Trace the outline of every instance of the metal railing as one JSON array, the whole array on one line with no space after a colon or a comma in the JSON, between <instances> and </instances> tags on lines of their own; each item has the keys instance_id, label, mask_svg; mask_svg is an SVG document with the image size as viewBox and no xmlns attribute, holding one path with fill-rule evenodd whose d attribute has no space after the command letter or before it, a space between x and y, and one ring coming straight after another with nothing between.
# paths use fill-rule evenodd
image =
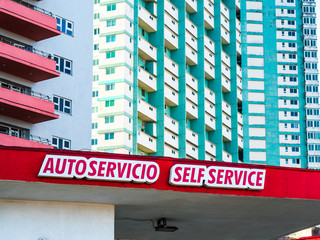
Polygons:
<instances>
[{"instance_id":1,"label":"metal railing","mask_svg":"<svg viewBox=\"0 0 320 240\"><path fill-rule=\"evenodd\" d=\"M15 91L20 93L35 97L39 99L40 99L52 102L52 99L47 95L31 90L31 88L22 86L22 85L15 84L11 82L9 82L4 79L0 78L0 87Z\"/></svg>"},{"instance_id":2,"label":"metal railing","mask_svg":"<svg viewBox=\"0 0 320 240\"><path fill-rule=\"evenodd\" d=\"M41 50L36 49L34 48L30 45L15 40L2 35L0 35L0 41L5 43L19 48L36 54L53 60L54 59L52 54L47 53Z\"/></svg>"},{"instance_id":3,"label":"metal railing","mask_svg":"<svg viewBox=\"0 0 320 240\"><path fill-rule=\"evenodd\" d=\"M38 7L34 5L24 1L18 0L10 0L24 6L37 11L49 16L54 17L56 16L51 12L44 9Z\"/></svg>"},{"instance_id":4,"label":"metal railing","mask_svg":"<svg viewBox=\"0 0 320 240\"><path fill-rule=\"evenodd\" d=\"M49 139L30 134L29 136L22 136L18 134L17 133L16 131L12 131L2 132L1 130L0 134L3 134L11 136L16 137L23 139L28 140L35 142L42 143L42 144L51 145L51 143Z\"/></svg>"}]
</instances>

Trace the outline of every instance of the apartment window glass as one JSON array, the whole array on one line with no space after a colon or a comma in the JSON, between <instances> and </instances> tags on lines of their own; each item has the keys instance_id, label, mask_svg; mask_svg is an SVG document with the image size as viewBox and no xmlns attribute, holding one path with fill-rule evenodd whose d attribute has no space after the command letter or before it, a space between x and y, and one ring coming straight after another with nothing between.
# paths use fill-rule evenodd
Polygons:
<instances>
[{"instance_id":1,"label":"apartment window glass","mask_svg":"<svg viewBox=\"0 0 320 240\"><path fill-rule=\"evenodd\" d=\"M94 44L94 50L99 50L99 44Z\"/></svg>"},{"instance_id":2,"label":"apartment window glass","mask_svg":"<svg viewBox=\"0 0 320 240\"><path fill-rule=\"evenodd\" d=\"M73 36L74 28L74 23L71 21L58 16L55 16L55 17L57 20L57 30L58 30L68 35Z\"/></svg>"},{"instance_id":3,"label":"apartment window glass","mask_svg":"<svg viewBox=\"0 0 320 240\"><path fill-rule=\"evenodd\" d=\"M55 55L54 58L54 59L56 62L56 70L60 72L66 73L67 74L72 75L72 61Z\"/></svg>"},{"instance_id":4,"label":"apartment window glass","mask_svg":"<svg viewBox=\"0 0 320 240\"><path fill-rule=\"evenodd\" d=\"M116 20L108 20L106 23L107 27L111 27L116 25Z\"/></svg>"},{"instance_id":5,"label":"apartment window glass","mask_svg":"<svg viewBox=\"0 0 320 240\"><path fill-rule=\"evenodd\" d=\"M109 68L106 68L106 75L114 74L115 72L115 68L113 67Z\"/></svg>"},{"instance_id":6,"label":"apartment window glass","mask_svg":"<svg viewBox=\"0 0 320 240\"><path fill-rule=\"evenodd\" d=\"M105 140L110 140L114 139L114 133L106 133L105 136Z\"/></svg>"},{"instance_id":7,"label":"apartment window glass","mask_svg":"<svg viewBox=\"0 0 320 240\"><path fill-rule=\"evenodd\" d=\"M72 115L71 114L72 102L70 99L68 99L57 96L54 95L53 97L54 109L60 112L61 112Z\"/></svg>"},{"instance_id":8,"label":"apartment window glass","mask_svg":"<svg viewBox=\"0 0 320 240\"><path fill-rule=\"evenodd\" d=\"M105 107L110 107L114 106L114 100L109 100L105 102Z\"/></svg>"},{"instance_id":9,"label":"apartment window glass","mask_svg":"<svg viewBox=\"0 0 320 240\"><path fill-rule=\"evenodd\" d=\"M92 97L98 97L98 91L93 91L92 93Z\"/></svg>"},{"instance_id":10,"label":"apartment window glass","mask_svg":"<svg viewBox=\"0 0 320 240\"><path fill-rule=\"evenodd\" d=\"M100 0L94 0L94 4L99 4L100 2Z\"/></svg>"},{"instance_id":11,"label":"apartment window glass","mask_svg":"<svg viewBox=\"0 0 320 240\"><path fill-rule=\"evenodd\" d=\"M93 66L99 65L99 59L93 59Z\"/></svg>"},{"instance_id":12,"label":"apartment window glass","mask_svg":"<svg viewBox=\"0 0 320 240\"><path fill-rule=\"evenodd\" d=\"M94 13L94 19L99 19L100 15L99 13Z\"/></svg>"},{"instance_id":13,"label":"apartment window glass","mask_svg":"<svg viewBox=\"0 0 320 240\"><path fill-rule=\"evenodd\" d=\"M115 51L111 51L106 53L106 57L107 59L111 58L115 58Z\"/></svg>"},{"instance_id":14,"label":"apartment window glass","mask_svg":"<svg viewBox=\"0 0 320 240\"><path fill-rule=\"evenodd\" d=\"M110 4L112 5L107 5L107 11L115 11L116 9L116 4Z\"/></svg>"},{"instance_id":15,"label":"apartment window glass","mask_svg":"<svg viewBox=\"0 0 320 240\"><path fill-rule=\"evenodd\" d=\"M106 91L109 91L114 90L115 86L115 84L113 83L111 84L107 84L106 87Z\"/></svg>"},{"instance_id":16,"label":"apartment window glass","mask_svg":"<svg viewBox=\"0 0 320 240\"><path fill-rule=\"evenodd\" d=\"M116 39L116 35L110 35L112 36L107 36L106 38L106 42L115 42Z\"/></svg>"},{"instance_id":17,"label":"apartment window glass","mask_svg":"<svg viewBox=\"0 0 320 240\"><path fill-rule=\"evenodd\" d=\"M98 123L92 123L92 129L97 129L98 125Z\"/></svg>"},{"instance_id":18,"label":"apartment window glass","mask_svg":"<svg viewBox=\"0 0 320 240\"><path fill-rule=\"evenodd\" d=\"M92 139L91 141L91 145L97 145L98 143L98 139Z\"/></svg>"},{"instance_id":19,"label":"apartment window glass","mask_svg":"<svg viewBox=\"0 0 320 240\"><path fill-rule=\"evenodd\" d=\"M107 116L109 117L105 117L105 122L106 124L113 123L114 123L114 116Z\"/></svg>"},{"instance_id":20,"label":"apartment window glass","mask_svg":"<svg viewBox=\"0 0 320 240\"><path fill-rule=\"evenodd\" d=\"M71 149L71 140L66 139L54 136L52 138L52 146L56 149Z\"/></svg>"},{"instance_id":21,"label":"apartment window glass","mask_svg":"<svg viewBox=\"0 0 320 240\"><path fill-rule=\"evenodd\" d=\"M94 35L98 35L100 33L100 29L99 28L95 28L94 31Z\"/></svg>"}]
</instances>

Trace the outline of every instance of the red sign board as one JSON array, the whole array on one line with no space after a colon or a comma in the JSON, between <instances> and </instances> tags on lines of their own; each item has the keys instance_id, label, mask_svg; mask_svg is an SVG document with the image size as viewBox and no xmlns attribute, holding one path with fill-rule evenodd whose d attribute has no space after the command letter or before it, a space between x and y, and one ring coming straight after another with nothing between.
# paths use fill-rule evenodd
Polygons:
<instances>
[{"instance_id":1,"label":"red sign board","mask_svg":"<svg viewBox=\"0 0 320 240\"><path fill-rule=\"evenodd\" d=\"M310 199L320 200L320 171L314 170L298 169L260 165L216 162L158 157L139 156L101 153L60 150L7 147L0 147L0 181L22 181L31 184L35 183L79 185L125 188L153 189L158 190L231 195L264 197Z\"/></svg>"}]
</instances>

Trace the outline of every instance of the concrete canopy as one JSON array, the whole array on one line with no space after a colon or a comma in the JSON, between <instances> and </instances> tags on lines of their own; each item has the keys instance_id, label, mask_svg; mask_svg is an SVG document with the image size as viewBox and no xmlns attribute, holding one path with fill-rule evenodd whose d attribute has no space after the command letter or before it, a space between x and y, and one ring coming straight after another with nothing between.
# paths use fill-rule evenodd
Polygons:
<instances>
[{"instance_id":1,"label":"concrete canopy","mask_svg":"<svg viewBox=\"0 0 320 240\"><path fill-rule=\"evenodd\" d=\"M115 205L115 239L122 239L152 240L181 239L220 239L276 239L284 235L318 224L320 220L320 172L316 171L251 165L249 166L266 170L266 180L264 189L260 191L248 190L222 189L199 187L182 187L172 186L168 184L169 167L181 163L187 163L196 165L216 166L248 167L248 165L218 163L147 157L64 151L38 149L34 150L29 149L5 148L0 148L0 199L72 202L78 202ZM130 182L123 183L106 181L99 181L83 179L39 178L38 175L43 159L48 155L68 156L85 158L124 159L129 162L138 160L157 163L160 167L161 173L157 182L150 184L138 184ZM155 225L157 220L164 217L167 221L167 225L179 227L178 231L170 233L154 231L152 219Z\"/></svg>"}]
</instances>

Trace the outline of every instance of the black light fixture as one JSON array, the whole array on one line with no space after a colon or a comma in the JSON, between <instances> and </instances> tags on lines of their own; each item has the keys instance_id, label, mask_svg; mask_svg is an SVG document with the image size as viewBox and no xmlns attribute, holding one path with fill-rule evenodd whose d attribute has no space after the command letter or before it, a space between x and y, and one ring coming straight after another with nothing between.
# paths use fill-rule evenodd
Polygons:
<instances>
[{"instance_id":1,"label":"black light fixture","mask_svg":"<svg viewBox=\"0 0 320 240\"><path fill-rule=\"evenodd\" d=\"M155 230L155 231L166 232L176 232L174 231L178 230L178 228L174 226L167 226L166 221L166 219L164 218L162 218L157 221L157 225L155 228L154 226Z\"/></svg>"}]
</instances>

